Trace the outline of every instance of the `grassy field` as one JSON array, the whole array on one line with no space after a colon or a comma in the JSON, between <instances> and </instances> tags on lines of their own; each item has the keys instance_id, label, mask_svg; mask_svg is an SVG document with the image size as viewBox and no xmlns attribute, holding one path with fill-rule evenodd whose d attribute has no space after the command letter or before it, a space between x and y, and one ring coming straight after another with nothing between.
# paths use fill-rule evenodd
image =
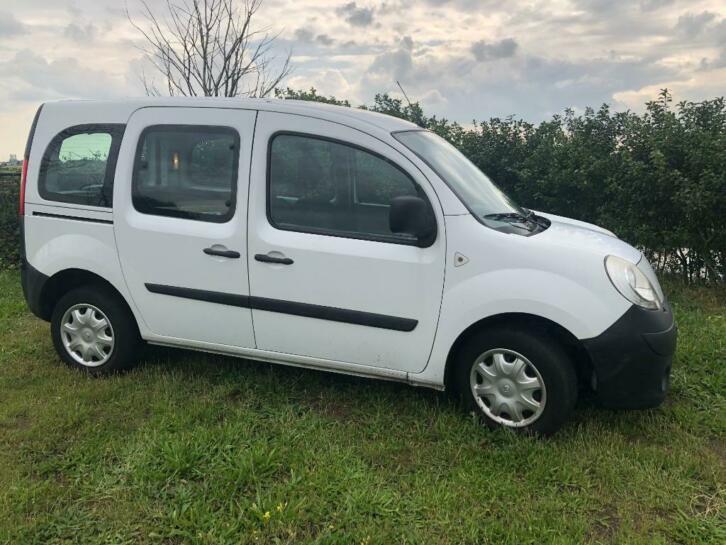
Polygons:
<instances>
[{"instance_id":1,"label":"grassy field","mask_svg":"<svg viewBox=\"0 0 726 545\"><path fill-rule=\"evenodd\" d=\"M338 543L342 544L439 543L683 543L723 545L726 533L726 292L670 287L681 335L670 398L661 409L643 412L611 412L580 404L572 422L550 441L485 430L441 393L394 384L339 376L182 351L148 348L135 372L110 379L92 379L64 367L53 352L47 326L27 312L15 272L0 273L0 543L26 544L199 543Z\"/></svg>"}]
</instances>

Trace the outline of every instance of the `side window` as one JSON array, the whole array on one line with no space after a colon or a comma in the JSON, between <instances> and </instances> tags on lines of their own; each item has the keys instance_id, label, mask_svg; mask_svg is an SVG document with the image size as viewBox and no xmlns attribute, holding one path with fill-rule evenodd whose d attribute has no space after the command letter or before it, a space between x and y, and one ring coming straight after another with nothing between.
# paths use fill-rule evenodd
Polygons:
<instances>
[{"instance_id":1,"label":"side window","mask_svg":"<svg viewBox=\"0 0 726 545\"><path fill-rule=\"evenodd\" d=\"M120 143L123 135L124 125L82 125L69 128L56 135L47 148L41 163L38 187L39 194L45 200L84 205L112 207L113 180Z\"/></svg>"},{"instance_id":2,"label":"side window","mask_svg":"<svg viewBox=\"0 0 726 545\"><path fill-rule=\"evenodd\" d=\"M167 125L147 127L141 134L136 154L132 187L133 206L141 213L221 223L229 220L234 215L236 196L240 136L234 129L226 127Z\"/></svg>"},{"instance_id":3,"label":"side window","mask_svg":"<svg viewBox=\"0 0 726 545\"><path fill-rule=\"evenodd\" d=\"M390 161L376 154L351 145L313 136L281 133L273 137L269 149L268 214L271 224L282 229L410 244L417 242L413 235L391 232L389 225L390 201L395 197L408 195L425 197L424 193L406 173Z\"/></svg>"}]
</instances>

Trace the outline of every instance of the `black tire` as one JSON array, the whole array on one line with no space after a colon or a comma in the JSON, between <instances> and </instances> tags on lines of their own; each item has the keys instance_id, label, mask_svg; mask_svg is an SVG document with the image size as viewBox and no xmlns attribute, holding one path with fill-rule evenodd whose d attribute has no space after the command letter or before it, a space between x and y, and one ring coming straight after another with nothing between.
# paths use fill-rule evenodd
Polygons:
<instances>
[{"instance_id":1,"label":"black tire","mask_svg":"<svg viewBox=\"0 0 726 545\"><path fill-rule=\"evenodd\" d=\"M131 312L123 299L115 292L107 287L100 285L90 285L73 289L61 297L55 305L51 319L51 334L54 346L61 359L69 366L86 372L95 376L107 375L131 368L136 362L141 340L136 322ZM75 359L65 347L61 330L61 322L67 310L78 304L93 305L105 315L112 328L113 346L108 352L108 360L101 364L96 366L84 365Z\"/></svg>"},{"instance_id":2,"label":"black tire","mask_svg":"<svg viewBox=\"0 0 726 545\"><path fill-rule=\"evenodd\" d=\"M553 434L568 420L576 404L578 390L576 373L573 363L561 346L542 332L530 332L502 327L483 330L466 341L457 354L452 380L455 392L468 410L475 411L490 428L507 427L519 432L545 436ZM497 421L490 417L479 404L472 390L470 378L474 364L480 356L493 349L501 349L510 350L524 356L538 372L546 389L545 403L541 413L534 421L521 427L514 427L507 423ZM488 406L489 401L480 396L481 402ZM535 376L531 369L527 369L528 376Z\"/></svg>"}]
</instances>

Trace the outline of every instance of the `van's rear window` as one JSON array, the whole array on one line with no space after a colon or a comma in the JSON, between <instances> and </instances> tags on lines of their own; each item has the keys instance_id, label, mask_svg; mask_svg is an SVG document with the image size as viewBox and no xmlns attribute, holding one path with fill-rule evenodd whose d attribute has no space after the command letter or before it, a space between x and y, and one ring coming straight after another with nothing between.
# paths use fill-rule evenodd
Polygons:
<instances>
[{"instance_id":1,"label":"van's rear window","mask_svg":"<svg viewBox=\"0 0 726 545\"><path fill-rule=\"evenodd\" d=\"M140 212L146 214L220 223L228 221L233 217L235 208L240 139L238 132L231 127L190 125L156 125L145 128L139 139L135 161L132 188L132 199L134 207Z\"/></svg>"},{"instance_id":2,"label":"van's rear window","mask_svg":"<svg viewBox=\"0 0 726 545\"><path fill-rule=\"evenodd\" d=\"M70 127L55 136L46 150L41 164L38 188L40 196L45 200L84 205L107 207L112 207L113 181L118 153L125 125L113 124L94 124Z\"/></svg>"}]
</instances>

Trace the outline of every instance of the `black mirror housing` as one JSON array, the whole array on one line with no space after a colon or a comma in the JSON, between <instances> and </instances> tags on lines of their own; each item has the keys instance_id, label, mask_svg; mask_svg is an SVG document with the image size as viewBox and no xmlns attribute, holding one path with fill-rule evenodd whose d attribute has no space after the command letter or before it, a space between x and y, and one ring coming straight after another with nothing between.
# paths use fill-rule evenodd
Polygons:
<instances>
[{"instance_id":1,"label":"black mirror housing","mask_svg":"<svg viewBox=\"0 0 726 545\"><path fill-rule=\"evenodd\" d=\"M400 196L392 199L389 214L389 224L390 230L394 233L405 233L415 236L418 240L420 246L428 246L432 242L436 234L436 224L433 212L427 202L422 198L415 196Z\"/></svg>"}]
</instances>

